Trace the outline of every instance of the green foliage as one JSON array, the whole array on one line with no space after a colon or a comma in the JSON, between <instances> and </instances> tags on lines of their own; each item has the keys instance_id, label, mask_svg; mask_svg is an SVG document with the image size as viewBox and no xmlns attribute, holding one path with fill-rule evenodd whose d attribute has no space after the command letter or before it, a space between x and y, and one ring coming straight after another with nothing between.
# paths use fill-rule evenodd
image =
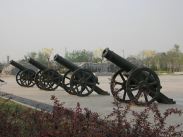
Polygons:
<instances>
[{"instance_id":1,"label":"green foliage","mask_svg":"<svg viewBox=\"0 0 183 137\"><path fill-rule=\"evenodd\" d=\"M30 57L34 59L42 64L45 64L43 65L50 67L48 66L52 66L52 64L50 58L53 51L53 49L45 48L43 49L41 50L43 51L35 52L31 52L24 56L25 60Z\"/></svg>"},{"instance_id":2,"label":"green foliage","mask_svg":"<svg viewBox=\"0 0 183 137\"><path fill-rule=\"evenodd\" d=\"M96 50L92 52L93 51L88 51L84 49L82 50L76 50L69 52L67 51L65 54L65 58L73 62L88 62L101 63L102 61L102 53L103 49L96 49Z\"/></svg>"},{"instance_id":3,"label":"green foliage","mask_svg":"<svg viewBox=\"0 0 183 137\"><path fill-rule=\"evenodd\" d=\"M65 54L65 58L73 62L88 62L92 61L92 56L93 56L92 52L84 50L75 50L71 52L66 52Z\"/></svg>"},{"instance_id":4,"label":"green foliage","mask_svg":"<svg viewBox=\"0 0 183 137\"><path fill-rule=\"evenodd\" d=\"M166 52L162 53L155 53L147 51L148 52L143 52L138 56L143 62L146 66L153 69L153 70L160 71L174 72L177 71L183 71L183 54L180 50L180 46L175 44L174 47Z\"/></svg>"},{"instance_id":5,"label":"green foliage","mask_svg":"<svg viewBox=\"0 0 183 137\"><path fill-rule=\"evenodd\" d=\"M19 111L27 110L28 108L22 105L20 105L16 103L15 103L12 101L8 99L6 99L0 98L0 110L13 112L18 110Z\"/></svg>"},{"instance_id":6,"label":"green foliage","mask_svg":"<svg viewBox=\"0 0 183 137\"><path fill-rule=\"evenodd\" d=\"M143 64L152 69L156 71L164 71L168 72L183 71L183 54L180 49L180 46L176 44L175 43L174 47L166 52L160 53L158 53L152 50L147 50L143 51L136 57L138 61L139 62L143 62ZM101 56L103 49L97 49L92 52L93 51L88 51L84 49L82 50L66 51L65 56L65 58L73 62L89 62L100 63L102 62L102 58ZM44 48L42 51L36 52L31 52L27 55L25 56L25 60L27 57L31 57L43 64L47 66L55 66L56 68L60 68L61 73L62 72L65 72L64 68L58 65L58 63L55 64L55 63L50 60L50 59L53 49Z\"/></svg>"}]
</instances>

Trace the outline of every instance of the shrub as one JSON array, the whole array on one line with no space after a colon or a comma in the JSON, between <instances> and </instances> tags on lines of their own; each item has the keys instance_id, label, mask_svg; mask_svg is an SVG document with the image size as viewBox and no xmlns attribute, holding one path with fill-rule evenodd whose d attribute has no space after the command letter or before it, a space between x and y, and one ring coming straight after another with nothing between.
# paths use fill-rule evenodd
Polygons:
<instances>
[{"instance_id":1,"label":"shrub","mask_svg":"<svg viewBox=\"0 0 183 137\"><path fill-rule=\"evenodd\" d=\"M112 113L104 118L100 118L98 113L91 112L90 110L86 108L82 109L78 102L75 109L68 109L64 108L64 103L60 103L58 99L54 95L50 99L54 101L53 112L47 112L43 110L22 109L19 107L13 107L16 109L9 109L9 107L3 109L6 103L1 103L0 108L0 116L1 120L0 125L0 137L148 137L183 137L183 131L179 129L182 124L174 125L167 125L166 122L167 118L171 115L175 115L176 114L181 115L183 111L176 109L168 109L162 114L158 109L157 104L153 104L146 108L142 111L138 112L131 110L130 104L122 107L120 104L116 103L116 107L114 108Z\"/></svg>"}]
</instances>

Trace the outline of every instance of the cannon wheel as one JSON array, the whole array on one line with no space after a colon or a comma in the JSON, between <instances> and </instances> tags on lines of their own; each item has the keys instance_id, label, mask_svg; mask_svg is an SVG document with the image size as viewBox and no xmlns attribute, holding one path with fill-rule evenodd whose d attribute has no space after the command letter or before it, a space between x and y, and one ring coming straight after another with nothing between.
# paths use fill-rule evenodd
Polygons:
<instances>
[{"instance_id":1,"label":"cannon wheel","mask_svg":"<svg viewBox=\"0 0 183 137\"><path fill-rule=\"evenodd\" d=\"M34 78L35 76L35 72L33 70L27 69L23 71L20 73L20 79L21 83L25 86L23 87L33 87L35 84Z\"/></svg>"},{"instance_id":2,"label":"cannon wheel","mask_svg":"<svg viewBox=\"0 0 183 137\"><path fill-rule=\"evenodd\" d=\"M145 67L143 68L138 68L133 71L128 78L126 85L127 93L131 101L138 105L148 105L155 101L159 95L160 93L160 87L161 89L160 81L156 73L150 69Z\"/></svg>"},{"instance_id":3,"label":"cannon wheel","mask_svg":"<svg viewBox=\"0 0 183 137\"><path fill-rule=\"evenodd\" d=\"M16 82L19 84L17 85L24 86L24 82L23 84L21 80L21 75L22 71L19 71L16 75Z\"/></svg>"},{"instance_id":4,"label":"cannon wheel","mask_svg":"<svg viewBox=\"0 0 183 137\"><path fill-rule=\"evenodd\" d=\"M112 94L115 99L120 102L126 102L124 103L130 102L130 100L127 93L126 88L127 75L123 74L126 73L125 71L121 69L122 70L117 71L112 77L110 86Z\"/></svg>"},{"instance_id":5,"label":"cannon wheel","mask_svg":"<svg viewBox=\"0 0 183 137\"><path fill-rule=\"evenodd\" d=\"M95 86L96 86L97 81L94 75L91 71L84 69L79 69L75 71L71 77L70 84L71 90L78 96L86 96L90 95L93 91Z\"/></svg>"},{"instance_id":6,"label":"cannon wheel","mask_svg":"<svg viewBox=\"0 0 183 137\"><path fill-rule=\"evenodd\" d=\"M44 90L43 86L43 82L42 84L40 77L42 73L42 71L38 71L35 76L35 82L37 87L43 90Z\"/></svg>"},{"instance_id":7,"label":"cannon wheel","mask_svg":"<svg viewBox=\"0 0 183 137\"><path fill-rule=\"evenodd\" d=\"M66 91L68 93L72 95L76 95L76 93L71 90L70 83L72 71L70 70L68 70L64 75L62 83L64 88Z\"/></svg>"},{"instance_id":8,"label":"cannon wheel","mask_svg":"<svg viewBox=\"0 0 183 137\"><path fill-rule=\"evenodd\" d=\"M42 77L43 70L42 72L41 70L37 72L35 78L35 82L38 88L40 88L40 89L49 91L51 90L47 87L51 87L47 84L49 83L45 80L44 79L43 75Z\"/></svg>"},{"instance_id":9,"label":"cannon wheel","mask_svg":"<svg viewBox=\"0 0 183 137\"><path fill-rule=\"evenodd\" d=\"M59 73L52 69L48 69L44 71L43 71L40 77L40 82L44 85L43 88L45 90L49 91L53 91L58 88L58 85L59 87L61 80L62 82L62 79Z\"/></svg>"}]
</instances>

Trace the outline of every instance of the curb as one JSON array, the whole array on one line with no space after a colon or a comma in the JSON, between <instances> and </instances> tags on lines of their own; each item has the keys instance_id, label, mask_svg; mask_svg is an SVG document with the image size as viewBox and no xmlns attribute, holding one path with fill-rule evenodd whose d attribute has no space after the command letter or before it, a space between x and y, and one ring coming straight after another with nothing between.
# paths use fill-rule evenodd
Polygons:
<instances>
[{"instance_id":1,"label":"curb","mask_svg":"<svg viewBox=\"0 0 183 137\"><path fill-rule=\"evenodd\" d=\"M26 98L21 97L11 94L10 94L0 91L0 96L4 98L13 100L14 101L22 104L25 105L31 106L31 107L45 111L52 112L53 108L53 107L54 106L50 105L36 101L35 100L31 100Z\"/></svg>"}]
</instances>

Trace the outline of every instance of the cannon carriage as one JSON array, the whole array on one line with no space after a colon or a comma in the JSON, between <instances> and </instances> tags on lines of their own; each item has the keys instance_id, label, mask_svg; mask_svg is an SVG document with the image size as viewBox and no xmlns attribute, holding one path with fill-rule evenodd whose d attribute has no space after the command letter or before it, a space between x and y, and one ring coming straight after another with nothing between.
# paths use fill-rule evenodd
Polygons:
<instances>
[{"instance_id":1,"label":"cannon carriage","mask_svg":"<svg viewBox=\"0 0 183 137\"><path fill-rule=\"evenodd\" d=\"M160 92L161 86L159 78L155 72L149 68L145 67L138 67L131 63L107 48L102 52L102 57L106 57L105 58L113 63L121 69L115 73L112 77L110 86L112 94L117 101L122 102L133 102L138 105L146 105L150 104L155 101L166 104L173 104L176 102L166 96Z\"/></svg>"},{"instance_id":2,"label":"cannon carriage","mask_svg":"<svg viewBox=\"0 0 183 137\"><path fill-rule=\"evenodd\" d=\"M73 63L57 54L57 55L54 56L54 60L68 69L69 69L64 75L62 83L68 88L66 89L70 89L70 94L76 95L79 96L87 96L91 94L94 91L99 94L102 95L109 95L109 93L103 90L96 85L99 84L98 79L91 71L81 68Z\"/></svg>"},{"instance_id":3,"label":"cannon carriage","mask_svg":"<svg viewBox=\"0 0 183 137\"><path fill-rule=\"evenodd\" d=\"M51 69L47 67L35 60L31 58L30 59L29 57L28 62L40 70L36 73L35 78L35 84L36 84L38 88L49 91L52 91L56 89L60 86L66 90L67 91L69 91L64 88L66 87L62 85L62 82L63 76L60 74L55 70Z\"/></svg>"},{"instance_id":4,"label":"cannon carriage","mask_svg":"<svg viewBox=\"0 0 183 137\"><path fill-rule=\"evenodd\" d=\"M10 64L19 69L18 73L16 75L16 81L20 86L27 87L33 87L35 84L34 78L36 73L34 73L36 72L32 70L27 68L22 65L18 63L13 60L12 61L11 59Z\"/></svg>"}]
</instances>

